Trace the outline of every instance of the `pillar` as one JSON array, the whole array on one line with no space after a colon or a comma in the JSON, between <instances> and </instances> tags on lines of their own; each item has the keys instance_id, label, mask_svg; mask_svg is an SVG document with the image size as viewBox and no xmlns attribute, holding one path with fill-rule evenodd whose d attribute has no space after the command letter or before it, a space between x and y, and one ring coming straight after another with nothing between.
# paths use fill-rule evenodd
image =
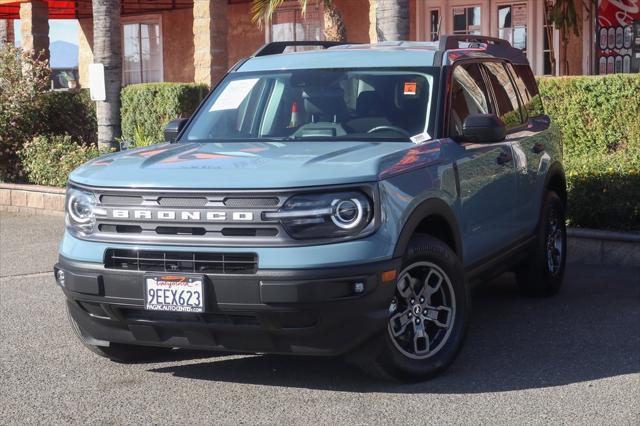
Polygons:
<instances>
[{"instance_id":1,"label":"pillar","mask_svg":"<svg viewBox=\"0 0 640 426\"><path fill-rule=\"evenodd\" d=\"M22 39L21 46L24 51L29 51L43 60L49 60L49 35L48 12L47 4L39 0L31 0L31 2L20 3L20 27Z\"/></svg>"},{"instance_id":2,"label":"pillar","mask_svg":"<svg viewBox=\"0 0 640 426\"><path fill-rule=\"evenodd\" d=\"M194 55L193 61L195 70L194 82L206 84L210 87L214 86L220 78L224 76L228 68L227 34L228 30L228 0L194 0L193 15Z\"/></svg>"}]
</instances>

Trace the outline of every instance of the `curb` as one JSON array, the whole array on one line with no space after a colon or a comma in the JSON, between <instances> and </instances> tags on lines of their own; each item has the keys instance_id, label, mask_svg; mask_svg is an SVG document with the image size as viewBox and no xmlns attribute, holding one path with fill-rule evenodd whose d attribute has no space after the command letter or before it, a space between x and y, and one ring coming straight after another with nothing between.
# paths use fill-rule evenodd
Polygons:
<instances>
[{"instance_id":1,"label":"curb","mask_svg":"<svg viewBox=\"0 0 640 426\"><path fill-rule=\"evenodd\" d=\"M577 228L569 228L567 232L568 240L568 263L614 266L635 267L640 267L640 234L589 229Z\"/></svg>"},{"instance_id":2,"label":"curb","mask_svg":"<svg viewBox=\"0 0 640 426\"><path fill-rule=\"evenodd\" d=\"M583 264L634 267L640 267L640 233L629 233L578 228L569 228L567 232L568 238L568 262L574 264ZM65 189L61 188L33 185L5 184L0 182L0 212L9 212L28 215L64 216L64 209Z\"/></svg>"}]
</instances>

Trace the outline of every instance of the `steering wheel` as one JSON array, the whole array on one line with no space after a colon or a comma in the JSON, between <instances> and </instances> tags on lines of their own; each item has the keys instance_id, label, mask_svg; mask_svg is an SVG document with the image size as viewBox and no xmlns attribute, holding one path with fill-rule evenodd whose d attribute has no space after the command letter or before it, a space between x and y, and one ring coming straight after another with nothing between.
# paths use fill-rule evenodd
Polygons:
<instances>
[{"instance_id":1,"label":"steering wheel","mask_svg":"<svg viewBox=\"0 0 640 426\"><path fill-rule=\"evenodd\" d=\"M399 127L391 125L380 125L382 126L377 126L367 131L367 135L368 134L374 133L386 130L394 131L403 135L407 137L408 138L412 137L411 136L407 131Z\"/></svg>"}]
</instances>

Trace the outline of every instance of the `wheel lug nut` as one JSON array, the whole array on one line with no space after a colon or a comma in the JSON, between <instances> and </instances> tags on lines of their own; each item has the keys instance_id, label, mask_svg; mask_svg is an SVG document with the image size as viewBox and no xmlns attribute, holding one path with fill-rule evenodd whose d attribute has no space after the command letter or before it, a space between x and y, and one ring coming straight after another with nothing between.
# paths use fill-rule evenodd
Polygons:
<instances>
[{"instance_id":1,"label":"wheel lug nut","mask_svg":"<svg viewBox=\"0 0 640 426\"><path fill-rule=\"evenodd\" d=\"M415 299L411 298L410 301L410 302L412 305L415 304Z\"/></svg>"},{"instance_id":2,"label":"wheel lug nut","mask_svg":"<svg viewBox=\"0 0 640 426\"><path fill-rule=\"evenodd\" d=\"M424 297L421 297L420 299L420 303L424 303L425 300Z\"/></svg>"},{"instance_id":3,"label":"wheel lug nut","mask_svg":"<svg viewBox=\"0 0 640 426\"><path fill-rule=\"evenodd\" d=\"M424 309L423 312L424 315L427 315L428 314L428 310L426 309Z\"/></svg>"},{"instance_id":4,"label":"wheel lug nut","mask_svg":"<svg viewBox=\"0 0 640 426\"><path fill-rule=\"evenodd\" d=\"M413 316L412 312L411 314L410 312L408 315L408 318L412 318Z\"/></svg>"},{"instance_id":5,"label":"wheel lug nut","mask_svg":"<svg viewBox=\"0 0 640 426\"><path fill-rule=\"evenodd\" d=\"M420 319L418 318L416 318L415 321L416 324L420 324Z\"/></svg>"}]
</instances>

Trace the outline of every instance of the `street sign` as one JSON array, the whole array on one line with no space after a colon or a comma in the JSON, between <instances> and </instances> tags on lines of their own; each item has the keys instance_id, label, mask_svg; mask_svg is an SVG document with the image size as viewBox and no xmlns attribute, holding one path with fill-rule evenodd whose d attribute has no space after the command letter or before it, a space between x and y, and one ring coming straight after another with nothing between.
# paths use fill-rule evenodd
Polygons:
<instances>
[{"instance_id":1,"label":"street sign","mask_svg":"<svg viewBox=\"0 0 640 426\"><path fill-rule=\"evenodd\" d=\"M90 96L93 101L102 101L106 100L105 86L104 65L100 63L89 64L89 69L88 67L89 74Z\"/></svg>"}]
</instances>

